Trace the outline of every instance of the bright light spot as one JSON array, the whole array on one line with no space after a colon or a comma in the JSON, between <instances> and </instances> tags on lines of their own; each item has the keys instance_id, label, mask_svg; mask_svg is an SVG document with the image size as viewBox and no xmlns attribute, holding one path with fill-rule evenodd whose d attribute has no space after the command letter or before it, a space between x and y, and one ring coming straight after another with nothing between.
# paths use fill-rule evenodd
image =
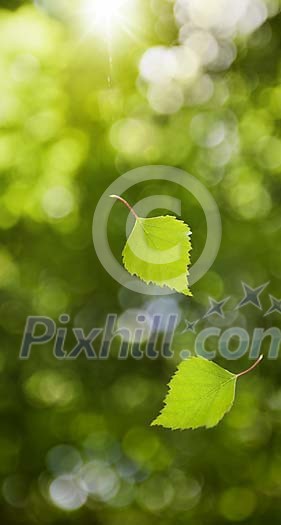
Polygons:
<instances>
[{"instance_id":1,"label":"bright light spot","mask_svg":"<svg viewBox=\"0 0 281 525\"><path fill-rule=\"evenodd\" d=\"M55 406L64 407L70 404L75 398L78 388L77 382L71 377L64 377L55 370L43 369L42 370L38 370L25 381L24 386L25 395L32 404L43 406Z\"/></svg>"},{"instance_id":2,"label":"bright light spot","mask_svg":"<svg viewBox=\"0 0 281 525\"><path fill-rule=\"evenodd\" d=\"M238 35L249 35L261 27L272 11L271 4L274 0L174 0L174 17L179 29L178 44L173 46L155 46L145 51L140 61L139 68L142 84L147 86L146 94L151 108L156 112L162 114L172 114L177 112L184 106L192 106L207 102L214 94L217 101L218 95L222 100L227 96L226 89L218 90L219 83L216 78L216 92L211 78L208 73L226 71L236 59L237 52L235 40ZM271 38L270 32L259 33L254 36L256 47L265 45ZM220 162L228 156L226 147ZM275 6L273 13L277 12Z\"/></svg>"},{"instance_id":3,"label":"bright light spot","mask_svg":"<svg viewBox=\"0 0 281 525\"><path fill-rule=\"evenodd\" d=\"M214 83L209 75L205 74L206 75L199 76L186 93L186 105L192 106L198 104L202 104L208 101L212 96L214 92Z\"/></svg>"},{"instance_id":4,"label":"bright light spot","mask_svg":"<svg viewBox=\"0 0 281 525\"><path fill-rule=\"evenodd\" d=\"M60 219L67 216L72 212L74 205L74 199L72 194L68 188L61 186L57 186L51 188L47 190L43 197L42 205L44 210L49 217L56 219Z\"/></svg>"},{"instance_id":5,"label":"bright light spot","mask_svg":"<svg viewBox=\"0 0 281 525\"><path fill-rule=\"evenodd\" d=\"M174 489L172 485L169 480L163 477L155 476L141 484L138 488L138 492L137 499L139 504L146 509L151 512L157 512L161 511L169 506L173 500L174 496Z\"/></svg>"},{"instance_id":6,"label":"bright light spot","mask_svg":"<svg viewBox=\"0 0 281 525\"><path fill-rule=\"evenodd\" d=\"M190 28L186 25L181 28L180 34L180 40L194 52L202 65L207 65L213 62L216 58L218 54L218 44L216 39L211 33L207 31L197 30L190 32Z\"/></svg>"},{"instance_id":7,"label":"bright light spot","mask_svg":"<svg viewBox=\"0 0 281 525\"><path fill-rule=\"evenodd\" d=\"M131 22L135 9L135 0L84 0L81 11L80 10L82 22L88 33L93 34L98 34L108 41L111 41L115 37L117 32L126 32L130 34L132 31L129 26L129 22Z\"/></svg>"},{"instance_id":8,"label":"bright light spot","mask_svg":"<svg viewBox=\"0 0 281 525\"><path fill-rule=\"evenodd\" d=\"M73 447L65 444L61 444L56 446L49 450L46 460L49 469L56 475L67 475L76 472L82 465L82 460L79 452Z\"/></svg>"},{"instance_id":9,"label":"bright light spot","mask_svg":"<svg viewBox=\"0 0 281 525\"><path fill-rule=\"evenodd\" d=\"M111 468L103 461L96 460L85 464L82 468L79 476L80 486L83 491L102 501L108 501L117 494L119 487L119 481L117 476L113 469Z\"/></svg>"},{"instance_id":10,"label":"bright light spot","mask_svg":"<svg viewBox=\"0 0 281 525\"><path fill-rule=\"evenodd\" d=\"M124 335L124 340L127 341L133 340L136 336L135 331L139 329L139 342L146 342L152 330L153 322L152 318L145 310L141 310L132 308L124 311L119 317L117 323L117 327L121 330L125 330Z\"/></svg>"},{"instance_id":11,"label":"bright light spot","mask_svg":"<svg viewBox=\"0 0 281 525\"><path fill-rule=\"evenodd\" d=\"M16 282L18 274L18 270L16 265L13 260L12 257L8 251L1 247L0 250L0 287L3 288L8 287L12 285Z\"/></svg>"},{"instance_id":12,"label":"bright light spot","mask_svg":"<svg viewBox=\"0 0 281 525\"><path fill-rule=\"evenodd\" d=\"M78 485L74 477L64 475L66 476L60 476L53 481L49 487L49 491L50 497L53 503L58 507L64 510L71 511L77 510L85 504L87 499L87 495Z\"/></svg>"},{"instance_id":13,"label":"bright light spot","mask_svg":"<svg viewBox=\"0 0 281 525\"><path fill-rule=\"evenodd\" d=\"M148 90L148 98L150 105L157 113L162 114L172 114L177 112L182 107L184 102L184 98L183 91L180 85L179 85L174 82L169 83L164 85L165 86L154 84L151 85Z\"/></svg>"},{"instance_id":14,"label":"bright light spot","mask_svg":"<svg viewBox=\"0 0 281 525\"><path fill-rule=\"evenodd\" d=\"M139 67L142 78L149 82L156 84L168 84L174 80L187 82L196 77L200 65L198 57L194 51L186 46L175 46L170 48L162 46L157 46L147 50L140 61ZM161 85L161 90L163 89Z\"/></svg>"},{"instance_id":15,"label":"bright light spot","mask_svg":"<svg viewBox=\"0 0 281 525\"><path fill-rule=\"evenodd\" d=\"M185 24L189 24L189 35L190 33L190 23L194 27L206 30L212 30L217 36L225 38L231 38L240 33L250 33L260 26L267 17L267 8L265 0L237 0L234 2L231 0L188 0L176 0L175 7L175 17L180 27Z\"/></svg>"},{"instance_id":16,"label":"bright light spot","mask_svg":"<svg viewBox=\"0 0 281 525\"><path fill-rule=\"evenodd\" d=\"M139 119L133 119L125 119L118 121L112 126L110 134L110 139L113 146L124 155L129 158L134 158L148 154L151 147L157 148L157 133L154 126L149 122L143 121Z\"/></svg>"},{"instance_id":17,"label":"bright light spot","mask_svg":"<svg viewBox=\"0 0 281 525\"><path fill-rule=\"evenodd\" d=\"M146 303L146 310L148 315L152 317L158 315L160 323L157 327L157 332L165 332L169 327L169 320L171 313L176 316L177 322L176 327L180 323L181 317L181 309L179 308L177 300L172 298L168 298L162 297L163 298L155 299L151 300ZM155 330L157 324L153 323L152 325L152 329ZM170 327L170 332L174 328Z\"/></svg>"},{"instance_id":18,"label":"bright light spot","mask_svg":"<svg viewBox=\"0 0 281 525\"><path fill-rule=\"evenodd\" d=\"M142 78L149 82L159 84L167 83L173 78L175 77L177 70L177 63L175 53L173 52L173 48L170 48L162 46L156 46L147 50L142 57L139 67Z\"/></svg>"},{"instance_id":19,"label":"bright light spot","mask_svg":"<svg viewBox=\"0 0 281 525\"><path fill-rule=\"evenodd\" d=\"M119 18L120 10L125 1L125 0L90 0L86 3L89 5L90 14L93 14L95 19L97 23L106 24L109 22L113 22L118 16Z\"/></svg>"}]
</instances>

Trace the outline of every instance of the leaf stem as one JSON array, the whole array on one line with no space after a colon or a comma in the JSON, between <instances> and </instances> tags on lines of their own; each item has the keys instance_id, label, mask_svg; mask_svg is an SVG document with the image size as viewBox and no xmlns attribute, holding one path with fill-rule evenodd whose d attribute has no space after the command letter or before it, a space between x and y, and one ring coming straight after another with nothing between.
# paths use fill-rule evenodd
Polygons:
<instances>
[{"instance_id":1,"label":"leaf stem","mask_svg":"<svg viewBox=\"0 0 281 525\"><path fill-rule=\"evenodd\" d=\"M237 373L237 378L242 376L250 372L251 371L260 363L264 356L262 355L260 355L256 362L251 366L247 369L243 371L238 374Z\"/></svg>"},{"instance_id":2,"label":"leaf stem","mask_svg":"<svg viewBox=\"0 0 281 525\"><path fill-rule=\"evenodd\" d=\"M109 196L112 198L115 198L122 202L128 208L135 218L137 221L139 218L135 211L125 199L117 195L113 195L115 194Z\"/></svg>"}]
</instances>

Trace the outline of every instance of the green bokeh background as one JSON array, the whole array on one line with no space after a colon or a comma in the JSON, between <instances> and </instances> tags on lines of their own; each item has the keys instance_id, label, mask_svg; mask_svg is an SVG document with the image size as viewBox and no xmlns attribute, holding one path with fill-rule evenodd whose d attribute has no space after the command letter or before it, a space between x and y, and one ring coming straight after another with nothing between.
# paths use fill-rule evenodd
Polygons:
<instances>
[{"instance_id":1,"label":"green bokeh background","mask_svg":"<svg viewBox=\"0 0 281 525\"><path fill-rule=\"evenodd\" d=\"M279 361L265 360L256 372L239 383L235 407L216 429L176 432L148 427L161 407L167 383L176 366L182 348L193 349L194 334L182 333L185 319L197 320L208 309L208 296L218 300L230 296L227 319L209 321L223 329L235 325L252 331L256 327L280 326L280 314L263 317L270 304L268 293L281 298L281 245L280 240L281 106L280 15L276 14L248 38L237 39L237 58L228 70L212 73L213 95L206 103L189 105L170 115L157 114L150 106L138 70L139 61L149 46L174 44L177 34L170 1L143 2L139 15L139 39L126 38L114 46L111 67L106 46L100 38L84 35L69 8L47 13L26 1L0 1L0 230L0 305L1 433L0 441L1 521L6 525L14 523L89 523L105 525L181 524L210 525L239 522L251 525L279 524L281 511L281 398ZM74 362L55 360L51 344L34 349L28 361L18 359L26 318L30 315L50 316L58 323L59 314L66 312L71 316L67 347L73 347L72 325L88 330L104 325L107 313L121 314L130 308L144 309L152 299L123 289L104 270L95 253L92 241L92 219L97 202L110 183L127 170L148 164L163 164L178 167L194 175L207 187L217 201L222 218L223 236L219 254L211 270L192 288L193 298L173 296L165 304L182 312L182 320L175 335L173 360L117 360L115 342L110 361L87 361L82 355ZM150 182L131 189L126 195L132 204L158 192L182 199L182 217L193 230L193 261L199 256L205 241L206 227L203 212L192 197L171 184ZM109 226L110 245L119 262L125 239L126 209L115 203ZM232 313L242 296L241 279L253 286L271 281L262 296L263 312L251 306ZM206 134L218 120L226 122L229 132L225 145L236 143L228 156L225 149L204 147ZM87 500L75 476L80 472L95 485ZM248 365L247 355L238 362L217 361L235 372ZM76 510L65 510L74 497L78 502Z\"/></svg>"}]
</instances>

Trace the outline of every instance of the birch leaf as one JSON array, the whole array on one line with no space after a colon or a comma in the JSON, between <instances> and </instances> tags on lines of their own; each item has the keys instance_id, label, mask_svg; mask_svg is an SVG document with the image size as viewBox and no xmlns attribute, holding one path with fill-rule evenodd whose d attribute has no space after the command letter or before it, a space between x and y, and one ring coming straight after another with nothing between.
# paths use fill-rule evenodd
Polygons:
<instances>
[{"instance_id":1,"label":"birch leaf","mask_svg":"<svg viewBox=\"0 0 281 525\"><path fill-rule=\"evenodd\" d=\"M166 286L185 295L192 295L188 285L188 266L190 263L190 253L191 249L190 234L190 228L182 221L173 216L167 216L148 218L141 218L137 217L134 227L128 239L123 252L123 262L126 269L130 274L135 275L148 284L151 283L161 287Z\"/></svg>"}]
</instances>

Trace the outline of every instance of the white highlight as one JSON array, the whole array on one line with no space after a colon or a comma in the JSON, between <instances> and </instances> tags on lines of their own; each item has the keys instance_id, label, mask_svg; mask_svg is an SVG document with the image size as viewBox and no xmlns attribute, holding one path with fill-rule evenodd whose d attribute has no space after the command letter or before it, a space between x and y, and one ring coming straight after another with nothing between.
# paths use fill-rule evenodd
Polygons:
<instances>
[{"instance_id":1,"label":"white highlight","mask_svg":"<svg viewBox=\"0 0 281 525\"><path fill-rule=\"evenodd\" d=\"M174 0L174 17L179 29L178 44L169 47L161 46L156 46L146 50L140 61L139 68L140 76L147 88L146 93L150 105L155 112L169 115L177 112L184 106L191 106L204 103L211 98L214 90L212 79L209 74L226 71L236 59L237 52L235 40L237 36L247 36L261 27L270 14L269 0Z\"/></svg>"},{"instance_id":2,"label":"white highlight","mask_svg":"<svg viewBox=\"0 0 281 525\"><path fill-rule=\"evenodd\" d=\"M118 32L130 32L129 25L133 15L133 11L135 0L84 0L82 3L82 7L80 11L82 23L88 34L97 34L107 41L111 41L116 36Z\"/></svg>"}]
</instances>

